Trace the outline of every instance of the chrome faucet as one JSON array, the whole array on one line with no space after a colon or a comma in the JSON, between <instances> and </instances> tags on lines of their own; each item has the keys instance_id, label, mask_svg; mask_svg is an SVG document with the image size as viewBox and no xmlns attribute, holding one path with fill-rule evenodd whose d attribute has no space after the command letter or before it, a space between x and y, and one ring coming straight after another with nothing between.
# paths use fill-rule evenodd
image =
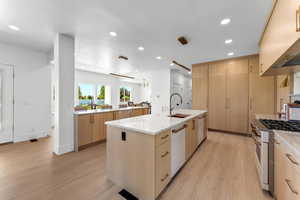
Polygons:
<instances>
[{"instance_id":1,"label":"chrome faucet","mask_svg":"<svg viewBox=\"0 0 300 200\"><path fill-rule=\"evenodd\" d=\"M175 107L172 108L171 101L172 103L172 99L175 95L176 96L180 97L180 104L177 103L176 106L178 106L183 103L183 99L181 95L178 93L173 93L172 95L171 93L170 100L170 108L169 113L171 117L172 113L172 109L173 111Z\"/></svg>"}]
</instances>

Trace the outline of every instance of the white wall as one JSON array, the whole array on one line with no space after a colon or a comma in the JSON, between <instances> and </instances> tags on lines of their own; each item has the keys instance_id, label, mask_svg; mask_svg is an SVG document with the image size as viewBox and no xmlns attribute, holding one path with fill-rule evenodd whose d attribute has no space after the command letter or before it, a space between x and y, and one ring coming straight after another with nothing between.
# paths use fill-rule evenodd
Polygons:
<instances>
[{"instance_id":1,"label":"white wall","mask_svg":"<svg viewBox=\"0 0 300 200\"><path fill-rule=\"evenodd\" d=\"M15 67L15 94L14 123L15 127L14 134L14 142L22 141L34 138L46 136L50 131L51 127L51 105L50 97L51 93L51 72L50 67L48 64L48 58L46 53L36 51L24 48L1 43L0 44L0 62L16 66ZM0 142L5 139L0 137Z\"/></svg>"},{"instance_id":2,"label":"white wall","mask_svg":"<svg viewBox=\"0 0 300 200\"><path fill-rule=\"evenodd\" d=\"M116 106L120 104L119 98L120 100L120 94L119 96L121 86L126 86L132 88L132 101L136 103L141 103L139 102L146 100L142 97L141 90L142 86L141 84L131 83L123 81L119 78L118 78L108 75L103 74L84 71L80 70L76 70L75 73L75 104L78 104L78 100L77 98L78 94L78 90L77 88L80 82L81 83L86 83L96 85L103 85L110 86L111 100L111 105Z\"/></svg>"},{"instance_id":3,"label":"white wall","mask_svg":"<svg viewBox=\"0 0 300 200\"><path fill-rule=\"evenodd\" d=\"M300 102L300 72L296 73L294 75L294 94L297 95L294 100L299 100Z\"/></svg>"},{"instance_id":4,"label":"white wall","mask_svg":"<svg viewBox=\"0 0 300 200\"><path fill-rule=\"evenodd\" d=\"M167 66L166 68L156 68L148 70L146 70L144 75L149 83L148 87L143 88L142 94L144 95L145 100L150 101L152 105L152 114L162 113L167 113L169 110L170 85L170 70Z\"/></svg>"},{"instance_id":5,"label":"white wall","mask_svg":"<svg viewBox=\"0 0 300 200\"><path fill-rule=\"evenodd\" d=\"M182 73L176 70L171 70L171 84L170 86L171 90L171 94L177 92L175 93L179 93L182 96L183 100L183 104L177 107L179 108L190 109L192 108L192 81L191 76L185 75ZM177 97L174 97L174 101L172 101L172 107L174 107L179 100Z\"/></svg>"}]
</instances>

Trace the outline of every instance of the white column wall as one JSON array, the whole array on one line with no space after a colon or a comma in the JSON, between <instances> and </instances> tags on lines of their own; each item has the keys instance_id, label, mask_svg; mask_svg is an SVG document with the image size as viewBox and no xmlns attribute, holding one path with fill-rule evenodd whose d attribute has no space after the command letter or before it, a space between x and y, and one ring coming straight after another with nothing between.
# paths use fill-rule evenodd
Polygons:
<instances>
[{"instance_id":1,"label":"white column wall","mask_svg":"<svg viewBox=\"0 0 300 200\"><path fill-rule=\"evenodd\" d=\"M54 70L55 94L55 114L54 118L55 122L55 128L53 136L54 138L54 153L60 155L69 152L74 151L74 122L73 118L74 94L74 80L75 74L74 66L75 62L74 53L75 50L74 39L73 37L63 34L57 34L55 41L54 48L54 57L55 63Z\"/></svg>"}]
</instances>

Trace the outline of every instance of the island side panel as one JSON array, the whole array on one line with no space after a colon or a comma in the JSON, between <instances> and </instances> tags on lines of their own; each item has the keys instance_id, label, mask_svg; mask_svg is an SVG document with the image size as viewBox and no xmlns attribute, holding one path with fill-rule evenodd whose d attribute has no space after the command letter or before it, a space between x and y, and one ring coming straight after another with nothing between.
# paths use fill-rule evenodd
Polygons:
<instances>
[{"instance_id":1,"label":"island side panel","mask_svg":"<svg viewBox=\"0 0 300 200\"><path fill-rule=\"evenodd\" d=\"M127 190L140 199L147 200L155 200L155 136L130 131L126 131L119 128L108 126L107 131L107 178L120 187ZM126 132L126 139L124 142L122 139L122 131Z\"/></svg>"}]
</instances>

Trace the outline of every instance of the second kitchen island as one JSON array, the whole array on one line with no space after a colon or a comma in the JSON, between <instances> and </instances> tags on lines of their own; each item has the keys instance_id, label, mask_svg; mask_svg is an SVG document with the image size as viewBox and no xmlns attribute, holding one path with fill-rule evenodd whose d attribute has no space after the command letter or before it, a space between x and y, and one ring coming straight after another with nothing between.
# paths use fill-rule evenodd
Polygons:
<instances>
[{"instance_id":1,"label":"second kitchen island","mask_svg":"<svg viewBox=\"0 0 300 200\"><path fill-rule=\"evenodd\" d=\"M180 110L175 113L180 113L182 118L174 117L170 117L166 114L152 115L148 115L126 119L106 122L107 128L107 178L117 185L130 193L140 199L147 200L153 200L157 198L163 190L176 174L181 167L186 163L196 150L199 145L207 138L207 112L199 110Z\"/></svg>"}]
</instances>

